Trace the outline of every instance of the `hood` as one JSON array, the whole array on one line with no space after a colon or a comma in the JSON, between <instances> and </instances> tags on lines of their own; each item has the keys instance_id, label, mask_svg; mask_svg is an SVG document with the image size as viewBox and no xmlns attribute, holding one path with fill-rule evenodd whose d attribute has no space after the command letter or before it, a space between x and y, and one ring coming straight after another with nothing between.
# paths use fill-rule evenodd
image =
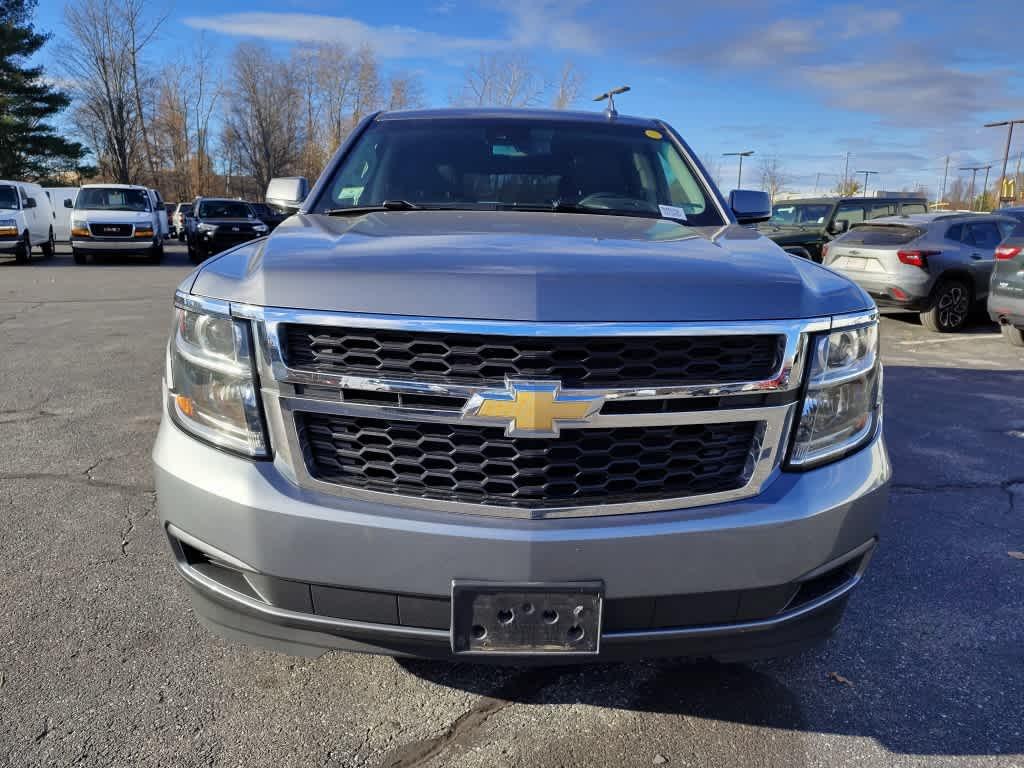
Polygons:
<instances>
[{"instance_id":1,"label":"hood","mask_svg":"<svg viewBox=\"0 0 1024 768\"><path fill-rule=\"evenodd\" d=\"M191 292L205 297L276 307L396 315L528 321L717 321L799 318L858 311L871 306L871 299L850 281L811 262L792 257L750 228L735 226L699 231L666 220L598 215L514 212L394 211L348 218L307 215L291 216L267 238L232 250L208 262L196 273Z\"/></svg>"}]
</instances>

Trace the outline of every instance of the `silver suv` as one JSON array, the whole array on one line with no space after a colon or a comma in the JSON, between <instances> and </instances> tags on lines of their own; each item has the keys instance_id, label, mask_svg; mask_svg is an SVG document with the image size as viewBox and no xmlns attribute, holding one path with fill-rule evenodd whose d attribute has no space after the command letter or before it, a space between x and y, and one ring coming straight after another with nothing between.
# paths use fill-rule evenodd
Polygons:
<instances>
[{"instance_id":1,"label":"silver suv","mask_svg":"<svg viewBox=\"0 0 1024 768\"><path fill-rule=\"evenodd\" d=\"M881 218L855 227L826 246L823 263L855 281L872 296L879 308L919 312L922 324L934 332L953 332L963 327L976 303L984 306L995 261L995 249L1016 223L1012 218L1000 215L933 213Z\"/></svg>"}]
</instances>

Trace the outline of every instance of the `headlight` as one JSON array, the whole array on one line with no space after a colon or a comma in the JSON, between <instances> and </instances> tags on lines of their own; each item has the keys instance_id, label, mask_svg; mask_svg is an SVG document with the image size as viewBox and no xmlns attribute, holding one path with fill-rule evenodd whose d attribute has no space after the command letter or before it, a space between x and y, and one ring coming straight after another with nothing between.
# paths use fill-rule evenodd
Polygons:
<instances>
[{"instance_id":1,"label":"headlight","mask_svg":"<svg viewBox=\"0 0 1024 768\"><path fill-rule=\"evenodd\" d=\"M8 236L17 235L17 221L14 219L0 219L0 235Z\"/></svg>"},{"instance_id":2,"label":"headlight","mask_svg":"<svg viewBox=\"0 0 1024 768\"><path fill-rule=\"evenodd\" d=\"M88 237L91 235L87 221L78 219L73 219L71 223L71 235L75 237Z\"/></svg>"},{"instance_id":3,"label":"headlight","mask_svg":"<svg viewBox=\"0 0 1024 768\"><path fill-rule=\"evenodd\" d=\"M881 417L882 372L878 356L878 332L877 319L861 326L842 329L812 340L809 381L798 424L790 459L790 465L801 467L813 466L838 458L868 442L875 433Z\"/></svg>"},{"instance_id":4,"label":"headlight","mask_svg":"<svg viewBox=\"0 0 1024 768\"><path fill-rule=\"evenodd\" d=\"M175 310L175 329L168 347L166 380L169 399L168 408L175 422L183 429L214 444L254 457L268 456L268 447L261 416L252 359L251 327L247 321L186 309L178 305Z\"/></svg>"},{"instance_id":5,"label":"headlight","mask_svg":"<svg viewBox=\"0 0 1024 768\"><path fill-rule=\"evenodd\" d=\"M196 226L198 230L204 232L215 232L218 227L214 224L204 223L200 223Z\"/></svg>"}]
</instances>

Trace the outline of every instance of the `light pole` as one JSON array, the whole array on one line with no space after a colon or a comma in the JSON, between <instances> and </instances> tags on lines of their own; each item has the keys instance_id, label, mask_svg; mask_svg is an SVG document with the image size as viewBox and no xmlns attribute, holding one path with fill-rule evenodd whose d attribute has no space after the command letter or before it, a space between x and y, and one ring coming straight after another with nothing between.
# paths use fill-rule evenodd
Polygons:
<instances>
[{"instance_id":1,"label":"light pole","mask_svg":"<svg viewBox=\"0 0 1024 768\"><path fill-rule=\"evenodd\" d=\"M749 157L755 153L751 149L746 151L723 153L723 156L735 156L739 157L739 164L737 185L737 189L742 188L742 173L743 157Z\"/></svg>"},{"instance_id":2,"label":"light pole","mask_svg":"<svg viewBox=\"0 0 1024 768\"><path fill-rule=\"evenodd\" d=\"M866 197L867 195L868 179L869 175L877 174L880 172L869 170L859 170L854 173L864 173L864 184L862 192L862 196Z\"/></svg>"},{"instance_id":3,"label":"light pole","mask_svg":"<svg viewBox=\"0 0 1024 768\"><path fill-rule=\"evenodd\" d=\"M1015 119L985 124L983 127L995 127L1008 126L1007 138L1005 146L999 185L999 201L1002 202L1002 193L1005 182L1006 172L1011 145L1014 125L1024 123L1024 119ZM986 185L986 195L987 193L987 183Z\"/></svg>"},{"instance_id":4,"label":"light pole","mask_svg":"<svg viewBox=\"0 0 1024 768\"><path fill-rule=\"evenodd\" d=\"M972 212L974 209L974 192L977 173L980 170L988 170L991 166L991 164L985 166L981 165L975 166L961 167L960 171L972 171L972 179L969 190L969 199Z\"/></svg>"}]
</instances>

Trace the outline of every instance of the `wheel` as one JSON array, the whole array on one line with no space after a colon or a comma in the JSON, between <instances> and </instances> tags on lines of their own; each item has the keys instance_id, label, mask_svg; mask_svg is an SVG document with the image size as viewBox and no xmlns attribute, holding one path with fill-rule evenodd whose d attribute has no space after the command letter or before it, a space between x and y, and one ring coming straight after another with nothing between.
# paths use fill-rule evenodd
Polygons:
<instances>
[{"instance_id":1,"label":"wheel","mask_svg":"<svg viewBox=\"0 0 1024 768\"><path fill-rule=\"evenodd\" d=\"M149 262L153 264L160 264L163 258L164 254L163 244L162 243L153 246L150 250L148 257Z\"/></svg>"},{"instance_id":2,"label":"wheel","mask_svg":"<svg viewBox=\"0 0 1024 768\"><path fill-rule=\"evenodd\" d=\"M79 265L83 265L87 264L88 255L84 253L77 249L72 249L72 253L75 264Z\"/></svg>"},{"instance_id":3,"label":"wheel","mask_svg":"<svg viewBox=\"0 0 1024 768\"><path fill-rule=\"evenodd\" d=\"M945 333L958 331L964 326L968 318L971 305L971 294L969 286L962 281L954 279L944 279L939 281L934 292L934 300L930 310L920 313L922 325L932 331Z\"/></svg>"},{"instance_id":4,"label":"wheel","mask_svg":"<svg viewBox=\"0 0 1024 768\"><path fill-rule=\"evenodd\" d=\"M54 258L56 246L54 233L51 226L49 233L47 242L41 246L42 253L47 258Z\"/></svg>"},{"instance_id":5,"label":"wheel","mask_svg":"<svg viewBox=\"0 0 1024 768\"><path fill-rule=\"evenodd\" d=\"M207 254L198 246L193 246L190 242L188 250L190 261L195 264L200 264L207 258Z\"/></svg>"},{"instance_id":6,"label":"wheel","mask_svg":"<svg viewBox=\"0 0 1024 768\"><path fill-rule=\"evenodd\" d=\"M1001 332L1004 338L1011 346L1020 347L1024 347L1024 328L1006 324L1001 326Z\"/></svg>"},{"instance_id":7,"label":"wheel","mask_svg":"<svg viewBox=\"0 0 1024 768\"><path fill-rule=\"evenodd\" d=\"M814 260L810 252L805 248L797 246L792 246L790 247L785 247L783 250L793 255L809 260Z\"/></svg>"},{"instance_id":8,"label":"wheel","mask_svg":"<svg viewBox=\"0 0 1024 768\"><path fill-rule=\"evenodd\" d=\"M15 257L17 263L26 264L31 261L31 252L32 248L30 236L28 231L26 231L23 236L23 240L18 249Z\"/></svg>"}]
</instances>

